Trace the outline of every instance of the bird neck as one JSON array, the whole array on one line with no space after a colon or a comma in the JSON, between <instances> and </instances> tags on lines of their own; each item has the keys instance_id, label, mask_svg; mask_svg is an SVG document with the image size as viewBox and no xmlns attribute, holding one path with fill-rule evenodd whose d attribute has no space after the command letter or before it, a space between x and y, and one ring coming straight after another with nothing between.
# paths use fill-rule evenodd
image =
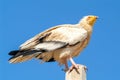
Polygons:
<instances>
[{"instance_id":1,"label":"bird neck","mask_svg":"<svg viewBox=\"0 0 120 80\"><path fill-rule=\"evenodd\" d=\"M88 33L89 34L91 35L92 31L92 28L94 28L90 25L86 23L86 25L84 22L80 22L78 25L80 26L78 27L83 27Z\"/></svg>"}]
</instances>

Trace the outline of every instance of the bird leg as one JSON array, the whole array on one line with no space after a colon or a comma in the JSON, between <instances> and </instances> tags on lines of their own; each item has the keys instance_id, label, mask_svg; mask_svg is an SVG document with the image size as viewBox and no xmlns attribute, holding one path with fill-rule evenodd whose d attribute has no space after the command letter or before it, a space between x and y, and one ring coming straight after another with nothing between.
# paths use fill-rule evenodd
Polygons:
<instances>
[{"instance_id":1,"label":"bird leg","mask_svg":"<svg viewBox=\"0 0 120 80\"><path fill-rule=\"evenodd\" d=\"M65 69L62 70L65 71L65 72L69 70L68 64L67 63L67 59L64 64L65 65Z\"/></svg>"},{"instance_id":2,"label":"bird leg","mask_svg":"<svg viewBox=\"0 0 120 80\"><path fill-rule=\"evenodd\" d=\"M69 70L70 73L73 69L78 69L79 67L79 65L75 63L71 56L68 58L72 64L72 65L69 69L67 62L67 58L65 61L64 66L65 64L65 69L61 69L66 72L67 71Z\"/></svg>"},{"instance_id":3,"label":"bird leg","mask_svg":"<svg viewBox=\"0 0 120 80\"><path fill-rule=\"evenodd\" d=\"M73 65L69 68L69 72L70 72L74 69L78 69L79 67L79 65L75 63L73 59L72 58L71 56L69 59L72 64Z\"/></svg>"}]
</instances>

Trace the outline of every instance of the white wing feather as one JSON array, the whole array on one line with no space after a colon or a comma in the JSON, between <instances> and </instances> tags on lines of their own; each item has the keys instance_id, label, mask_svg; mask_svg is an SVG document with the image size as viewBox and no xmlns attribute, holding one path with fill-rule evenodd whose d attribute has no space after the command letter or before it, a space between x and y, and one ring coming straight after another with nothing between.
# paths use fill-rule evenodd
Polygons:
<instances>
[{"instance_id":1,"label":"white wing feather","mask_svg":"<svg viewBox=\"0 0 120 80\"><path fill-rule=\"evenodd\" d=\"M52 31L51 37L52 36L53 36L57 34L59 34L59 36L57 36L51 39L53 41L59 41L69 43L71 45L75 44L75 43L83 41L86 37L87 39L87 32L84 28L80 27L82 28L68 27L61 27L59 28L58 28ZM48 40L49 40L49 39L48 38Z\"/></svg>"},{"instance_id":2,"label":"white wing feather","mask_svg":"<svg viewBox=\"0 0 120 80\"><path fill-rule=\"evenodd\" d=\"M64 46L64 44L60 44L63 43L68 43L66 44L73 45L77 43L77 42L81 42L85 39L87 38L87 32L84 28L80 27L78 29L77 25L59 25L59 28L58 26L56 27L50 28L52 29L47 30L44 32L43 32L44 34L40 35L42 34L39 34L27 41L19 47L22 49L26 49L31 48L37 49L38 48L43 48L49 50L57 49L58 48ZM42 37L46 36L45 34L49 34L50 32L51 34L44 38L47 38L41 43L39 43L39 39ZM62 42L60 43L56 43L58 44L52 43L54 40L55 41ZM43 43L47 41L52 41L52 42L50 43Z\"/></svg>"}]
</instances>

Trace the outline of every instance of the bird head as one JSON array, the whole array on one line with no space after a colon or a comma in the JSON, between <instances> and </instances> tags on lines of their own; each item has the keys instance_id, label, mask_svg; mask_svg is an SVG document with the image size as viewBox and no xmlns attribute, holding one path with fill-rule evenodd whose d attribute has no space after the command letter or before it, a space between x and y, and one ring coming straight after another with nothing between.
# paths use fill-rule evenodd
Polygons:
<instances>
[{"instance_id":1,"label":"bird head","mask_svg":"<svg viewBox=\"0 0 120 80\"><path fill-rule=\"evenodd\" d=\"M98 17L99 16L89 15L84 17L83 17L80 22L81 23L82 22L86 23L91 26L93 26L96 21Z\"/></svg>"}]
</instances>

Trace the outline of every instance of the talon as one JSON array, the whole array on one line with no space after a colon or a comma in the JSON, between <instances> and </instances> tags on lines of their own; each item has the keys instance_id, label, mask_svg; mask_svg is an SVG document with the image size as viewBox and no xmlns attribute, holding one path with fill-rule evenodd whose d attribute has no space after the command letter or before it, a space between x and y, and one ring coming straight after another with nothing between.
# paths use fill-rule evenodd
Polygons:
<instances>
[{"instance_id":1,"label":"talon","mask_svg":"<svg viewBox=\"0 0 120 80\"><path fill-rule=\"evenodd\" d=\"M66 68L64 69L61 70L65 72L66 72L70 69Z\"/></svg>"},{"instance_id":2,"label":"talon","mask_svg":"<svg viewBox=\"0 0 120 80\"><path fill-rule=\"evenodd\" d=\"M79 69L79 65L78 64L74 64L76 65L72 65L69 69L69 73L70 72L74 69Z\"/></svg>"},{"instance_id":3,"label":"talon","mask_svg":"<svg viewBox=\"0 0 120 80\"><path fill-rule=\"evenodd\" d=\"M88 69L85 65L84 70L87 71L88 71Z\"/></svg>"},{"instance_id":4,"label":"talon","mask_svg":"<svg viewBox=\"0 0 120 80\"><path fill-rule=\"evenodd\" d=\"M79 65L77 64L75 65L74 66L75 69L79 69Z\"/></svg>"}]
</instances>

